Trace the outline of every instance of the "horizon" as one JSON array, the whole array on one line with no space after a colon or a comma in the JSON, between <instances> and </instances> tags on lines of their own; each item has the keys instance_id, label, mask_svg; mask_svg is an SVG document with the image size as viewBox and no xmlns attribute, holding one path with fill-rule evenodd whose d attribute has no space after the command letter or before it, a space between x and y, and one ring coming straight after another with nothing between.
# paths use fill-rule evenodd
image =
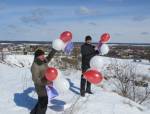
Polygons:
<instances>
[{"instance_id":1,"label":"horizon","mask_svg":"<svg viewBox=\"0 0 150 114\"><path fill-rule=\"evenodd\" d=\"M0 40L0 43L15 43L13 42L18 43L52 43L52 41L30 41L24 40L26 41L17 40L13 41L9 40ZM150 45L150 43L141 43L143 42L139 43L135 43L123 42L109 42L105 44L133 44L137 45L135 44L140 45ZM84 41L77 41L79 42L73 41L73 43L84 43ZM99 43L97 42L91 42L94 44Z\"/></svg>"},{"instance_id":2,"label":"horizon","mask_svg":"<svg viewBox=\"0 0 150 114\"><path fill-rule=\"evenodd\" d=\"M24 40L31 41L52 41L60 37L58 36L64 31L71 31L73 34L73 42L83 42L86 35L91 35L93 39L93 42L98 42L100 37L103 33L108 32L111 36L110 42L127 43L145 43L150 42L150 12L149 14L150 8L150 0L90 0L47 0L27 0L23 1L17 0L0 0L0 14L1 18L0 23L1 28L0 29L0 40L8 40L15 41L19 40L24 41Z\"/></svg>"}]
</instances>

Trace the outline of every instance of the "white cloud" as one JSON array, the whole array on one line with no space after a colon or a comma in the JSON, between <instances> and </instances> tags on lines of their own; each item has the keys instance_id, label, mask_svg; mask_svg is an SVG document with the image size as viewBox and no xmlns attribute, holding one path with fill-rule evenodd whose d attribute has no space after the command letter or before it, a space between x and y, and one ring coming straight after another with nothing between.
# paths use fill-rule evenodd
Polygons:
<instances>
[{"instance_id":1,"label":"white cloud","mask_svg":"<svg viewBox=\"0 0 150 114\"><path fill-rule=\"evenodd\" d=\"M102 13L98 10L89 8L85 6L81 6L76 12L77 14L84 15L100 15Z\"/></svg>"},{"instance_id":2,"label":"white cloud","mask_svg":"<svg viewBox=\"0 0 150 114\"><path fill-rule=\"evenodd\" d=\"M123 36L125 34L121 33L117 32L118 33L114 33L114 36Z\"/></svg>"},{"instance_id":3,"label":"white cloud","mask_svg":"<svg viewBox=\"0 0 150 114\"><path fill-rule=\"evenodd\" d=\"M137 22L143 21L149 18L146 16L135 16L134 18L133 16L133 21L139 21Z\"/></svg>"},{"instance_id":4,"label":"white cloud","mask_svg":"<svg viewBox=\"0 0 150 114\"><path fill-rule=\"evenodd\" d=\"M89 24L93 26L97 26L97 23L93 22L89 22Z\"/></svg>"},{"instance_id":5,"label":"white cloud","mask_svg":"<svg viewBox=\"0 0 150 114\"><path fill-rule=\"evenodd\" d=\"M32 9L34 10L30 11L30 14L26 16L23 16L20 18L22 22L26 23L35 24L33 23L38 24L45 24L46 22L46 17L49 17L47 16L52 15L52 13L49 9L45 8L35 8L37 9Z\"/></svg>"},{"instance_id":6,"label":"white cloud","mask_svg":"<svg viewBox=\"0 0 150 114\"><path fill-rule=\"evenodd\" d=\"M0 11L5 9L6 7L6 5L2 3L0 3Z\"/></svg>"},{"instance_id":7,"label":"white cloud","mask_svg":"<svg viewBox=\"0 0 150 114\"><path fill-rule=\"evenodd\" d=\"M88 8L84 6L82 6L81 8L80 6L79 12L82 14L91 14L92 12L93 11Z\"/></svg>"},{"instance_id":8,"label":"white cloud","mask_svg":"<svg viewBox=\"0 0 150 114\"><path fill-rule=\"evenodd\" d=\"M141 35L150 35L150 33L148 32L141 32Z\"/></svg>"},{"instance_id":9,"label":"white cloud","mask_svg":"<svg viewBox=\"0 0 150 114\"><path fill-rule=\"evenodd\" d=\"M50 14L52 14L51 10L50 10L46 8L37 8L35 9L34 9L31 11L32 15L39 16L46 16Z\"/></svg>"}]
</instances>

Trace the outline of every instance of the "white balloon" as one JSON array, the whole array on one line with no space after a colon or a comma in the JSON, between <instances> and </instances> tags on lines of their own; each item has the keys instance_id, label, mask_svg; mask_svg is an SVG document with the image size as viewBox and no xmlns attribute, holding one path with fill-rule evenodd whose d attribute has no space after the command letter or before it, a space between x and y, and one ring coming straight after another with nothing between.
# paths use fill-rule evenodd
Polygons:
<instances>
[{"instance_id":1,"label":"white balloon","mask_svg":"<svg viewBox=\"0 0 150 114\"><path fill-rule=\"evenodd\" d=\"M66 43L64 43L61 39L57 39L52 42L52 47L56 50L61 51L59 50L64 50L64 49L66 45Z\"/></svg>"},{"instance_id":2,"label":"white balloon","mask_svg":"<svg viewBox=\"0 0 150 114\"><path fill-rule=\"evenodd\" d=\"M59 93L63 93L69 90L70 86L69 82L65 79L61 78L59 80L55 80L54 82L54 86L58 92Z\"/></svg>"},{"instance_id":3,"label":"white balloon","mask_svg":"<svg viewBox=\"0 0 150 114\"><path fill-rule=\"evenodd\" d=\"M105 55L108 54L109 50L109 48L107 44L102 44L101 48L100 46L100 51L101 55Z\"/></svg>"},{"instance_id":4,"label":"white balloon","mask_svg":"<svg viewBox=\"0 0 150 114\"><path fill-rule=\"evenodd\" d=\"M58 74L55 80L53 81L60 80L62 78L62 74L60 70L58 68L57 70Z\"/></svg>"},{"instance_id":5,"label":"white balloon","mask_svg":"<svg viewBox=\"0 0 150 114\"><path fill-rule=\"evenodd\" d=\"M102 57L100 56L94 56L90 61L90 67L93 69L102 69L104 65L104 62Z\"/></svg>"},{"instance_id":6,"label":"white balloon","mask_svg":"<svg viewBox=\"0 0 150 114\"><path fill-rule=\"evenodd\" d=\"M54 86L59 93L63 93L69 90L70 86L69 82L67 82L69 81L65 79L62 74L60 70L58 70L58 74L57 78L53 81Z\"/></svg>"}]
</instances>

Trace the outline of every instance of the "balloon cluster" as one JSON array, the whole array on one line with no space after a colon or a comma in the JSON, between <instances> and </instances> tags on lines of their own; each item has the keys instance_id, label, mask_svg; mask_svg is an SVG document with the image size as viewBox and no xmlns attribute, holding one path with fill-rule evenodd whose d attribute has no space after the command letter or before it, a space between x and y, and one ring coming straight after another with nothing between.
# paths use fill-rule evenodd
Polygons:
<instances>
[{"instance_id":1,"label":"balloon cluster","mask_svg":"<svg viewBox=\"0 0 150 114\"><path fill-rule=\"evenodd\" d=\"M86 71L87 72L83 73L84 78L90 82L91 83L95 84L99 84L101 81L102 83L103 77L100 71L98 70L101 69L103 66L103 62L102 58L99 57L101 56L94 56L90 61L90 65L91 69ZM100 40L97 46L98 50L99 50L101 55L105 55L106 54L109 52L109 48L107 44L106 44L109 40L110 39L110 35L107 33L105 33L101 35Z\"/></svg>"},{"instance_id":2,"label":"balloon cluster","mask_svg":"<svg viewBox=\"0 0 150 114\"><path fill-rule=\"evenodd\" d=\"M53 97L54 98L56 97L60 94L58 93L63 93L69 90L70 86L69 82L61 76L61 72L55 68L53 67L48 67L45 72L45 77L47 80L47 81L51 82L51 83L45 86L47 92L48 98L48 102L49 100L48 104L49 106L49 103Z\"/></svg>"},{"instance_id":3,"label":"balloon cluster","mask_svg":"<svg viewBox=\"0 0 150 114\"><path fill-rule=\"evenodd\" d=\"M53 81L53 83L55 87L59 93L64 92L68 90L69 90L70 86L68 81L61 76L62 75L60 71L53 67L48 67L45 72L45 78L49 81Z\"/></svg>"},{"instance_id":4,"label":"balloon cluster","mask_svg":"<svg viewBox=\"0 0 150 114\"><path fill-rule=\"evenodd\" d=\"M107 44L105 44L109 41L110 37L109 33L105 33L101 35L100 40L97 47L98 47L99 50L101 55L105 55L108 54L109 50L109 48Z\"/></svg>"},{"instance_id":5,"label":"balloon cluster","mask_svg":"<svg viewBox=\"0 0 150 114\"><path fill-rule=\"evenodd\" d=\"M72 37L72 33L70 31L66 31L60 34L60 38L57 39L52 42L52 47L56 50L61 51L61 50L68 54L70 54L74 47L72 41L71 43Z\"/></svg>"},{"instance_id":6,"label":"balloon cluster","mask_svg":"<svg viewBox=\"0 0 150 114\"><path fill-rule=\"evenodd\" d=\"M52 67L48 67L45 72L45 75L44 73L46 80L47 78L47 81L53 82L52 86L49 86L47 84L46 88L49 100L50 99L59 95L58 94L58 93L62 92L64 92L68 90L69 90L70 86L68 81L62 77L61 76L60 70L59 72L56 68ZM63 51L68 54L70 54L74 47L72 41L71 43L72 37L72 33L70 31L66 31L60 34L60 38L57 39L52 42L52 46L55 50L60 51L62 50ZM53 87L54 84L55 87ZM57 90L59 92L57 93ZM55 89L56 87L56 91Z\"/></svg>"}]
</instances>

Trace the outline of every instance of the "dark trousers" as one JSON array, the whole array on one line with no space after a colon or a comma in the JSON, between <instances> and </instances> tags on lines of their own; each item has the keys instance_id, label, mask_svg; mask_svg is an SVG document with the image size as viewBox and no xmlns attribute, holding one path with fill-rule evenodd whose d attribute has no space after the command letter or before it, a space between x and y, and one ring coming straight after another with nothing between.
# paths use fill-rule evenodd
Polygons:
<instances>
[{"instance_id":1,"label":"dark trousers","mask_svg":"<svg viewBox=\"0 0 150 114\"><path fill-rule=\"evenodd\" d=\"M80 93L83 94L87 91L88 92L92 91L91 90L91 83L89 82L85 79L84 78L82 74L81 76L81 80L80 89Z\"/></svg>"},{"instance_id":2,"label":"dark trousers","mask_svg":"<svg viewBox=\"0 0 150 114\"><path fill-rule=\"evenodd\" d=\"M46 96L42 97L38 97L38 102L37 103L30 113L31 114L46 114L47 107L48 101L48 97Z\"/></svg>"}]
</instances>

